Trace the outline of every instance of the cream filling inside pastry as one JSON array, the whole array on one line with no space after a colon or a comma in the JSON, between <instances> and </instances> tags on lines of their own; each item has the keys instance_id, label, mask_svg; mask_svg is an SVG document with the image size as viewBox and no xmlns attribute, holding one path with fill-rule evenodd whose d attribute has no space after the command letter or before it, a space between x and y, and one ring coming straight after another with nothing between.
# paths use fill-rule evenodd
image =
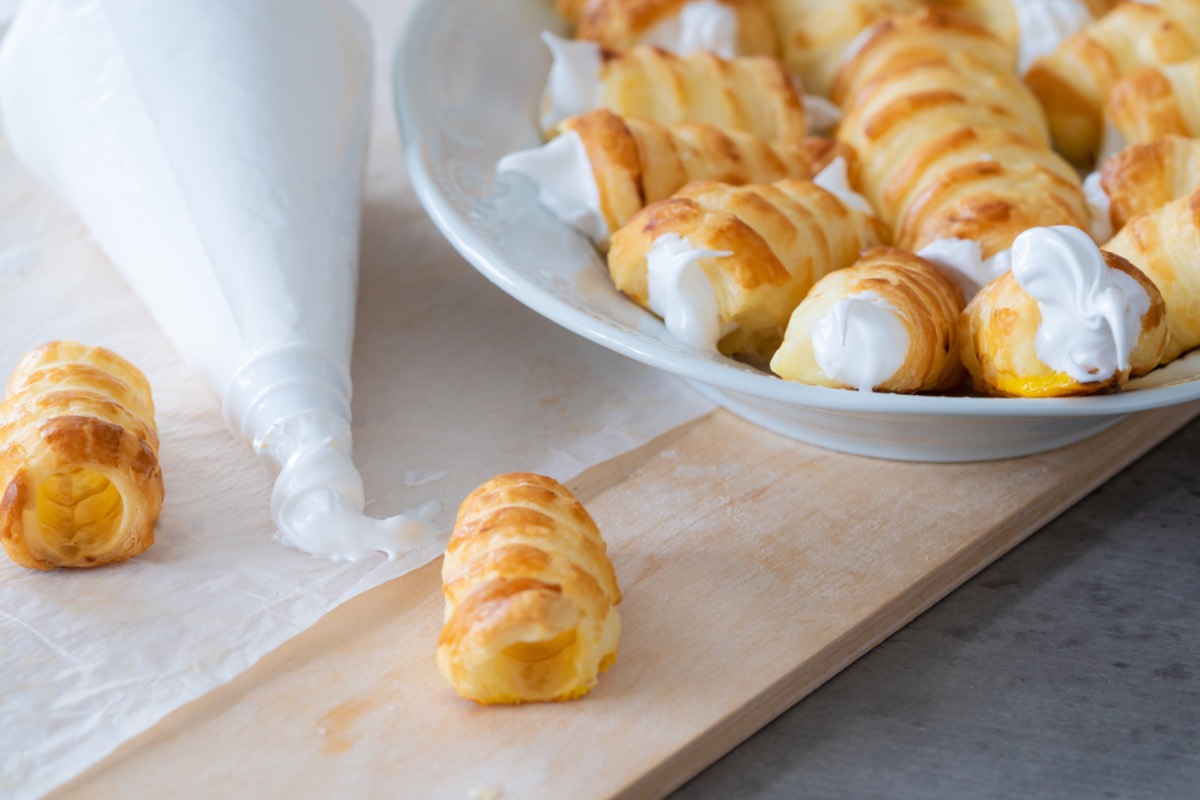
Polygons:
<instances>
[{"instance_id":1,"label":"cream filling inside pastry","mask_svg":"<svg viewBox=\"0 0 1200 800\"><path fill-rule=\"evenodd\" d=\"M804 94L804 108L808 131L813 134L822 135L830 135L842 121L844 115L840 108L831 101L818 95L812 95ZM796 78L799 91L804 92L800 81Z\"/></svg>"},{"instance_id":2,"label":"cream filling inside pastry","mask_svg":"<svg viewBox=\"0 0 1200 800\"><path fill-rule=\"evenodd\" d=\"M568 131L539 147L512 153L503 157L497 164L497 172L514 172L526 175L538 185L538 201L564 223L580 231L597 243L607 243L610 232L601 208L600 193L583 141L576 131Z\"/></svg>"},{"instance_id":3,"label":"cream filling inside pastry","mask_svg":"<svg viewBox=\"0 0 1200 800\"><path fill-rule=\"evenodd\" d=\"M846 207L872 217L876 216L875 210L866 198L851 188L848 175L848 168L845 158L839 156L831 162L813 178L813 183L836 197Z\"/></svg>"},{"instance_id":4,"label":"cream filling inside pastry","mask_svg":"<svg viewBox=\"0 0 1200 800\"><path fill-rule=\"evenodd\" d=\"M722 323L714 290L706 274L697 262L704 258L717 258L732 255L732 251L712 251L695 247L689 240L674 233L668 233L656 239L647 252L647 277L650 308L663 319L669 333L684 343L708 352L717 352L717 342L737 327L733 322Z\"/></svg>"},{"instance_id":5,"label":"cream filling inside pastry","mask_svg":"<svg viewBox=\"0 0 1200 800\"><path fill-rule=\"evenodd\" d=\"M1017 283L1036 300L1042 318L1035 339L1036 353L1043 363L1081 383L1107 380L1118 371L1129 369L1129 360L1142 329L1141 321L1150 308L1150 296L1135 279L1119 270L1108 267L1100 250L1086 233L1068 225L1030 229L1016 238L1012 250L1012 271Z\"/></svg>"},{"instance_id":6,"label":"cream filling inside pastry","mask_svg":"<svg viewBox=\"0 0 1200 800\"><path fill-rule=\"evenodd\" d=\"M738 56L738 19L736 11L730 6L715 0L695 0L684 5L678 14L663 20L646 32L642 39L644 43L650 44L681 55L704 50L711 51L723 58L732 58Z\"/></svg>"},{"instance_id":7,"label":"cream filling inside pastry","mask_svg":"<svg viewBox=\"0 0 1200 800\"><path fill-rule=\"evenodd\" d=\"M1111 215L1111 199L1104 190L1101 180L1101 173L1097 170L1088 175L1083 182L1083 190L1089 211L1090 221L1090 232L1094 241L1099 245L1106 243L1113 237L1114 232Z\"/></svg>"},{"instance_id":8,"label":"cream filling inside pastry","mask_svg":"<svg viewBox=\"0 0 1200 800\"><path fill-rule=\"evenodd\" d=\"M967 302L976 295L982 288L1008 271L1011 267L1012 257L1010 250L1001 251L986 259L982 255L982 246L978 241L956 238L934 240L916 253L927 260L956 282L962 291Z\"/></svg>"},{"instance_id":9,"label":"cream filling inside pastry","mask_svg":"<svg viewBox=\"0 0 1200 800\"><path fill-rule=\"evenodd\" d=\"M812 344L817 363L828 378L861 391L871 391L888 380L903 366L909 348L910 338L906 327L893 306L875 292L866 291L838 300L814 326Z\"/></svg>"},{"instance_id":10,"label":"cream filling inside pastry","mask_svg":"<svg viewBox=\"0 0 1200 800\"><path fill-rule=\"evenodd\" d=\"M566 118L581 115L599 106L599 98L601 87L599 77L602 65L601 47L594 42L567 40L544 31L541 38L551 52L552 64L542 99L540 124L543 131L549 131Z\"/></svg>"},{"instance_id":11,"label":"cream filling inside pastry","mask_svg":"<svg viewBox=\"0 0 1200 800\"><path fill-rule=\"evenodd\" d=\"M1054 52L1062 42L1091 22L1093 18L1090 9L1083 0L1010 0L1017 19L1019 32L1018 71L1023 76L1038 58Z\"/></svg>"}]
</instances>

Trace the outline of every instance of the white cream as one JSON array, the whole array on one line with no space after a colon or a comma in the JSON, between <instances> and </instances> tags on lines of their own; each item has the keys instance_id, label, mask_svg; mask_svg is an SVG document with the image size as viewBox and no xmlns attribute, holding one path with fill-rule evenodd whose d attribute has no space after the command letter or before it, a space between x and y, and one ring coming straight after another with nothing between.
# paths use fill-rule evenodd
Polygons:
<instances>
[{"instance_id":1,"label":"white cream","mask_svg":"<svg viewBox=\"0 0 1200 800\"><path fill-rule=\"evenodd\" d=\"M831 162L813 178L813 183L836 197L844 206L869 216L875 216L874 209L866 198L851 188L846 160L840 156Z\"/></svg>"},{"instance_id":2,"label":"white cream","mask_svg":"<svg viewBox=\"0 0 1200 800\"><path fill-rule=\"evenodd\" d=\"M1083 0L1010 0L1017 19L1019 34L1018 71L1023 76L1038 58L1054 52L1061 43L1092 21L1093 17L1089 8Z\"/></svg>"},{"instance_id":3,"label":"white cream","mask_svg":"<svg viewBox=\"0 0 1200 800\"><path fill-rule=\"evenodd\" d=\"M1150 308L1150 297L1138 282L1124 272L1107 267L1100 250L1087 234L1073 227L1056 226L1032 229L1019 235L1013 245L1013 274L1019 285L1037 301L1042 320L1035 341L1037 355L1046 365L1083 383L1107 380L1117 372L1129 369L1129 358L1140 336L1142 319Z\"/></svg>"},{"instance_id":4,"label":"white cream","mask_svg":"<svg viewBox=\"0 0 1200 800\"><path fill-rule=\"evenodd\" d=\"M1111 199L1107 194L1102 186L1101 175L1100 171L1094 171L1086 177L1083 183L1083 189L1090 216L1090 232L1094 241L1101 245L1107 243L1114 235L1111 213Z\"/></svg>"},{"instance_id":5,"label":"white cream","mask_svg":"<svg viewBox=\"0 0 1200 800\"><path fill-rule=\"evenodd\" d=\"M440 544L442 538L430 520L439 510L437 502L427 504L417 511L386 519L371 518L364 515L365 498L362 480L351 459L350 426L343 417L319 411L305 411L278 420L253 443L256 450L282 467L272 492L271 509L277 528L277 541L312 554L336 560L356 561L382 552L392 559L402 554Z\"/></svg>"},{"instance_id":6,"label":"white cream","mask_svg":"<svg viewBox=\"0 0 1200 800\"><path fill-rule=\"evenodd\" d=\"M866 291L838 300L826 315L814 325L812 340L816 362L828 378L861 391L871 391L888 380L903 366L910 343L909 333L895 308L875 292Z\"/></svg>"},{"instance_id":7,"label":"white cream","mask_svg":"<svg viewBox=\"0 0 1200 800\"><path fill-rule=\"evenodd\" d=\"M732 58L740 55L738 48L739 25L736 10L731 6L716 0L695 0L682 6L678 14L662 20L643 35L642 41L681 55L707 50L723 58Z\"/></svg>"},{"instance_id":8,"label":"white cream","mask_svg":"<svg viewBox=\"0 0 1200 800\"><path fill-rule=\"evenodd\" d=\"M959 285L968 301L985 286L1008 271L1011 266L1011 251L1002 251L984 260L982 254L982 247L978 241L954 238L935 240L918 251L917 255L929 261Z\"/></svg>"},{"instance_id":9,"label":"white cream","mask_svg":"<svg viewBox=\"0 0 1200 800\"><path fill-rule=\"evenodd\" d=\"M701 350L715 353L720 339L734 329L734 325L721 322L719 309L713 288L698 261L705 258L718 258L732 255L732 251L714 251L697 248L688 240L674 233L668 233L656 239L647 253L647 277L650 308L663 319L667 329L675 338Z\"/></svg>"},{"instance_id":10,"label":"white cream","mask_svg":"<svg viewBox=\"0 0 1200 800\"><path fill-rule=\"evenodd\" d=\"M538 185L540 203L566 224L580 231L597 243L607 242L610 233L600 205L600 194L592 166L581 138L576 131L568 131L539 147L516 152L503 157L497 164L497 172L514 172L526 175Z\"/></svg>"},{"instance_id":11,"label":"white cream","mask_svg":"<svg viewBox=\"0 0 1200 800\"><path fill-rule=\"evenodd\" d=\"M601 48L594 42L564 39L548 32L543 32L542 39L551 52L552 63L543 97L540 123L542 130L550 130L562 120L583 114L598 107L601 87L599 77L602 65Z\"/></svg>"},{"instance_id":12,"label":"white cream","mask_svg":"<svg viewBox=\"0 0 1200 800\"><path fill-rule=\"evenodd\" d=\"M841 122L844 116L842 110L835 104L829 100L818 95L806 94L803 97L807 128L810 133L821 135L827 135L833 132Z\"/></svg>"}]
</instances>

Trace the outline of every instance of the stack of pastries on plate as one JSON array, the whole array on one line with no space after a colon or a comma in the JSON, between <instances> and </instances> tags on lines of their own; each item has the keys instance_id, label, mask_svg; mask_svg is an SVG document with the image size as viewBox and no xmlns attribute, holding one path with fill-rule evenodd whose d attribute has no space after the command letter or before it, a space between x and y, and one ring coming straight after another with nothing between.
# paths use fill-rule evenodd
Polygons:
<instances>
[{"instance_id":1,"label":"stack of pastries on plate","mask_svg":"<svg viewBox=\"0 0 1200 800\"><path fill-rule=\"evenodd\" d=\"M547 143L502 158L497 171L523 173L537 182L540 202L595 241L617 289L662 319L668 331L685 344L765 368L786 380L833 388L904 393L973 391L992 396L1059 397L1111 391L1200 346L1200 270L1188 255L1200 251L1200 138L1200 60L1200 0L1121 2L1114 0L558 0L557 7L577 38L544 37L554 56L538 120Z\"/></svg>"}]
</instances>

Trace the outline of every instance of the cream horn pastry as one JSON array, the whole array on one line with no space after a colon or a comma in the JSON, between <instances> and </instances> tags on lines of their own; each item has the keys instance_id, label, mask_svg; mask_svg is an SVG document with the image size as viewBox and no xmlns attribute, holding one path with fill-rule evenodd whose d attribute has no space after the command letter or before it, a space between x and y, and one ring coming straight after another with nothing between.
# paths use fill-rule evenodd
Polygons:
<instances>
[{"instance_id":1,"label":"cream horn pastry","mask_svg":"<svg viewBox=\"0 0 1200 800\"><path fill-rule=\"evenodd\" d=\"M539 200L566 223L582 231L606 250L610 233L623 226L647 204L667 198L691 180L714 180L732 184L773 181L785 178L812 178L836 158L844 158L851 170L851 181L857 180L857 159L849 145L819 137L803 137L772 143L748 133L726 130L703 123L684 123L670 127L642 119L624 119L604 108L562 122L560 135L540 147L508 155L499 162L496 170L524 173L539 184Z\"/></svg>"},{"instance_id":2,"label":"cream horn pastry","mask_svg":"<svg viewBox=\"0 0 1200 800\"><path fill-rule=\"evenodd\" d=\"M646 207L614 235L607 266L618 289L663 318L668 330L678 339L700 349L750 357L765 363L779 346L789 316L815 282L829 272L851 265L862 249L886 241L886 231L862 198L835 180L841 162L835 161L815 182L789 179L769 184L730 185L707 181L688 184L671 198Z\"/></svg>"},{"instance_id":3,"label":"cream horn pastry","mask_svg":"<svg viewBox=\"0 0 1200 800\"><path fill-rule=\"evenodd\" d=\"M1023 75L1036 59L1052 52L1067 38L1108 11L1117 3L1113 0L930 0L930 5L964 15L996 35L1017 53L1018 72Z\"/></svg>"},{"instance_id":4,"label":"cream horn pastry","mask_svg":"<svg viewBox=\"0 0 1200 800\"><path fill-rule=\"evenodd\" d=\"M1116 138L1110 138L1110 147L1122 147L1150 142L1171 135L1194 137L1200 135L1200 57L1177 63L1143 67L1117 82L1110 91L1106 107L1106 121L1116 133Z\"/></svg>"},{"instance_id":5,"label":"cream horn pastry","mask_svg":"<svg viewBox=\"0 0 1200 800\"><path fill-rule=\"evenodd\" d=\"M977 391L994 396L1053 397L1084 395L1111 390L1157 366L1167 344L1167 311L1161 294L1150 279L1121 255L1098 249L1089 236L1080 229L1065 227L1031 229L1017 238L1012 249L1012 269L977 293L959 319L961 356Z\"/></svg>"},{"instance_id":6,"label":"cream horn pastry","mask_svg":"<svg viewBox=\"0 0 1200 800\"><path fill-rule=\"evenodd\" d=\"M1200 249L1200 192L1173 200L1158 209L1145 212L1131 219L1104 248L1137 265L1161 292L1167 308L1170 339L1160 363L1166 364L1200 345L1200 263L1196 260Z\"/></svg>"},{"instance_id":7,"label":"cream horn pastry","mask_svg":"<svg viewBox=\"0 0 1200 800\"><path fill-rule=\"evenodd\" d=\"M1025 77L1046 110L1057 149L1072 162L1084 164L1092 160L1103 144L1104 109L1110 90L1120 79L1145 66L1176 63L1200 55L1200 0L1163 0L1154 3L1124 2L1068 39L1053 52L1036 60ZM1110 145L1112 152L1121 148Z\"/></svg>"},{"instance_id":8,"label":"cream horn pastry","mask_svg":"<svg viewBox=\"0 0 1200 800\"><path fill-rule=\"evenodd\" d=\"M751 133L769 141L786 141L804 136L807 128L803 91L797 87L780 62L770 57L754 56L725 59L706 51L679 56L649 45L640 45L617 55L591 42L563 40L546 33L543 37L554 57L542 102L540 126L547 138L557 133L562 120L599 108L607 108L623 117L647 119L667 126L694 121Z\"/></svg>"},{"instance_id":9,"label":"cream horn pastry","mask_svg":"<svg viewBox=\"0 0 1200 800\"><path fill-rule=\"evenodd\" d=\"M965 305L962 290L930 263L904 250L878 246L865 252L856 264L821 277L791 316L782 345L771 360L771 370L784 379L813 385L867 391L907 393L947 390L961 384L965 375L958 352L957 319Z\"/></svg>"},{"instance_id":10,"label":"cream horn pastry","mask_svg":"<svg viewBox=\"0 0 1200 800\"><path fill-rule=\"evenodd\" d=\"M621 626L617 608L622 596L604 542L591 516L567 488L550 478L527 472L496 476L478 488L462 503L441 569L445 602L444 626L437 642L438 669L462 697L484 704L571 700L587 693L616 658Z\"/></svg>"},{"instance_id":11,"label":"cream horn pastry","mask_svg":"<svg viewBox=\"0 0 1200 800\"><path fill-rule=\"evenodd\" d=\"M592 0L579 19L575 37L595 42L607 49L620 52L639 44L650 44L681 55L705 49L725 58L748 55L774 56L776 52L776 36L762 0Z\"/></svg>"},{"instance_id":12,"label":"cream horn pastry","mask_svg":"<svg viewBox=\"0 0 1200 800\"><path fill-rule=\"evenodd\" d=\"M1200 188L1200 140L1178 136L1168 136L1158 140L1130 147L1106 160L1101 170L1086 181L1095 197L1094 201L1100 213L1105 215L1110 231L1120 231L1129 220L1141 213L1158 209L1174 200L1188 196Z\"/></svg>"},{"instance_id":13,"label":"cream horn pastry","mask_svg":"<svg viewBox=\"0 0 1200 800\"><path fill-rule=\"evenodd\" d=\"M13 562L42 571L60 567L92 567L132 558L152 545L164 494L150 386L141 371L113 351L66 341L48 343L24 355L13 374L0 413L0 542Z\"/></svg>"},{"instance_id":14,"label":"cream horn pastry","mask_svg":"<svg viewBox=\"0 0 1200 800\"><path fill-rule=\"evenodd\" d=\"M895 245L916 251L944 240L978 241L986 259L1009 248L1018 234L1031 227L1061 225L1089 226L1090 216L1077 173L1050 149L1045 119L1033 95L1013 76L1010 51L991 34L968 21L945 12L928 11L891 18L878 26L839 75L840 99L847 113L837 135L856 149L863 167L862 190L893 228Z\"/></svg>"},{"instance_id":15,"label":"cream horn pastry","mask_svg":"<svg viewBox=\"0 0 1200 800\"><path fill-rule=\"evenodd\" d=\"M800 77L807 92L827 96L830 92L838 69L867 30L890 15L922 8L921 0L764 0L772 18L779 37L781 57L789 69Z\"/></svg>"}]
</instances>

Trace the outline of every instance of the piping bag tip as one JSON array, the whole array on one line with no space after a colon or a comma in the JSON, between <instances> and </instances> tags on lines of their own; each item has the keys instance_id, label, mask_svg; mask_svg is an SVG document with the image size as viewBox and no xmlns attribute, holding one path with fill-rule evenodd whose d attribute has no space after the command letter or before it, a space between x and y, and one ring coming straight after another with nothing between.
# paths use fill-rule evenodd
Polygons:
<instances>
[{"instance_id":1,"label":"piping bag tip","mask_svg":"<svg viewBox=\"0 0 1200 800\"><path fill-rule=\"evenodd\" d=\"M392 560L434 547L444 547L446 538L431 521L441 508L435 500L395 517L380 519L366 516L363 481L351 458L351 434L349 402L349 377L335 367L336 362L309 348L286 347L252 357L224 393L227 424L251 444L254 451L278 471L271 499L271 514L277 528L276 541L313 555L339 561L357 561L382 553Z\"/></svg>"},{"instance_id":2,"label":"piping bag tip","mask_svg":"<svg viewBox=\"0 0 1200 800\"><path fill-rule=\"evenodd\" d=\"M279 420L255 444L255 449L282 467L272 490L271 513L277 528L276 541L310 554L338 561L357 561L383 553L390 561L432 547L444 546L444 537L431 520L441 510L437 501L430 501L416 509L383 520L366 516L363 482L350 457L350 425L346 419L319 410L305 410Z\"/></svg>"}]
</instances>

